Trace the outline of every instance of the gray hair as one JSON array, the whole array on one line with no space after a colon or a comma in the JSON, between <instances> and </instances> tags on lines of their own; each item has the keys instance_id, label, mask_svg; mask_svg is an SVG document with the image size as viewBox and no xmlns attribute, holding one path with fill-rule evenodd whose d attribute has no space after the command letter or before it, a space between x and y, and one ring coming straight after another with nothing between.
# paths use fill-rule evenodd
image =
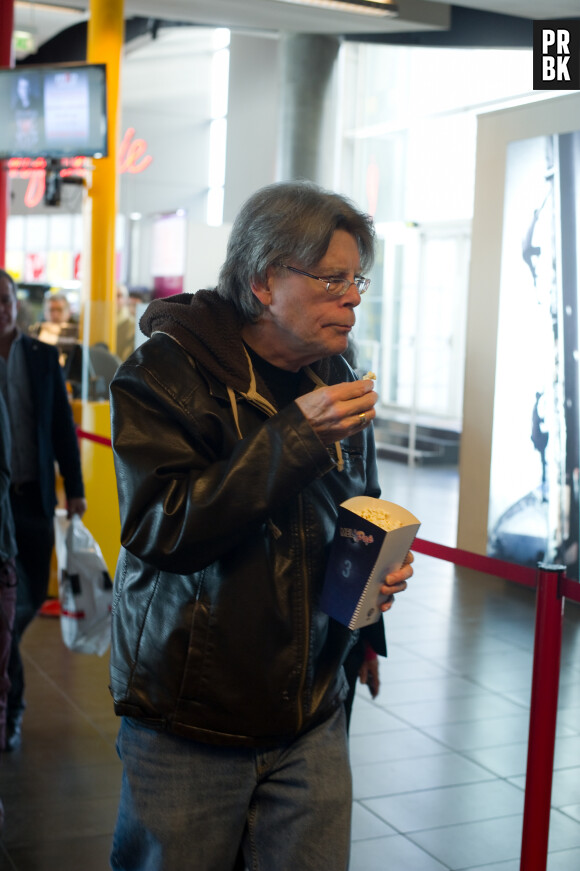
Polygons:
<instances>
[{"instance_id":1,"label":"gray hair","mask_svg":"<svg viewBox=\"0 0 580 871\"><path fill-rule=\"evenodd\" d=\"M56 300L60 300L64 301L69 306L69 301L67 296L64 291L53 291L49 290L44 293L44 302Z\"/></svg>"},{"instance_id":2,"label":"gray hair","mask_svg":"<svg viewBox=\"0 0 580 871\"><path fill-rule=\"evenodd\" d=\"M293 261L307 270L315 267L325 254L335 231L341 229L351 234L357 243L361 261L361 270L369 270L374 260L374 227L371 217L363 213L348 198L323 189L311 182L298 181L272 184L261 189L248 199L235 220L228 243L226 258L220 272L217 289L218 294L235 305L244 322L257 321L264 308L252 291L252 284L256 281L266 282L268 268Z\"/></svg>"}]
</instances>

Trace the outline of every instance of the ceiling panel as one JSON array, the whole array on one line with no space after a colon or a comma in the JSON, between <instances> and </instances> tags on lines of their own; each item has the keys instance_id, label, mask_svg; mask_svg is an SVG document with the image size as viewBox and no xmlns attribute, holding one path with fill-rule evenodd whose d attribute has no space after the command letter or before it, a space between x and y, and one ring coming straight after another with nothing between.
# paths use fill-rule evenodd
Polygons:
<instances>
[{"instance_id":1,"label":"ceiling panel","mask_svg":"<svg viewBox=\"0 0 580 871\"><path fill-rule=\"evenodd\" d=\"M347 35L366 34L370 35L414 33L424 31L444 31L450 28L452 6L441 0L399 0L399 16L395 18L343 13L273 0L162 0L125 0L124 9L125 18L133 17L158 18L197 24L266 31L341 34ZM18 0L15 4L15 29L29 30L33 35L37 47L72 25L88 18L91 0ZM528 19L580 17L580 0L466 0L461 0L460 6L466 9L515 16Z\"/></svg>"}]
</instances>

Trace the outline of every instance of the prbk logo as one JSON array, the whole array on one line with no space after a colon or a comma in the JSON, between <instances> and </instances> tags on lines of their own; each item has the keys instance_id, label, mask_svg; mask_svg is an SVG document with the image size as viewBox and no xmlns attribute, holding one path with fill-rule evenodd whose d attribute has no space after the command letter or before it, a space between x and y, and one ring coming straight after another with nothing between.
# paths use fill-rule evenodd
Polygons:
<instances>
[{"instance_id":1,"label":"prbk logo","mask_svg":"<svg viewBox=\"0 0 580 871\"><path fill-rule=\"evenodd\" d=\"M578 19L565 19L534 21L533 40L533 89L538 90L580 90L580 18Z\"/></svg>"}]
</instances>

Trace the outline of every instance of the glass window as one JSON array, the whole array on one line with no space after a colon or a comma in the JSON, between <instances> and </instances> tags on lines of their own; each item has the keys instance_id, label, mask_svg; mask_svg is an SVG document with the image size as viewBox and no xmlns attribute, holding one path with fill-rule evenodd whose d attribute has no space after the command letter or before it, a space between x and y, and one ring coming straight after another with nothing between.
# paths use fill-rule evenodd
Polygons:
<instances>
[{"instance_id":1,"label":"glass window","mask_svg":"<svg viewBox=\"0 0 580 871\"><path fill-rule=\"evenodd\" d=\"M374 217L378 234L377 259L372 275L372 284L358 310L354 339L360 367L371 368L377 373L383 413L394 410L461 422L462 407L466 304L468 288L470 236L475 176L475 157L478 114L546 96L533 91L531 50L452 49L403 47L349 42L342 47L343 99L340 176L342 189Z\"/></svg>"}]
</instances>

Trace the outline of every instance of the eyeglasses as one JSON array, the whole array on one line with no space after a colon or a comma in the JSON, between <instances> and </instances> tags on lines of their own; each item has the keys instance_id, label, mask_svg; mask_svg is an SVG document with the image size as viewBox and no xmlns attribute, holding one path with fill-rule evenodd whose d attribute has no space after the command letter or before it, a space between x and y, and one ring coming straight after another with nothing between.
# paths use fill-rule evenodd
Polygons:
<instances>
[{"instance_id":1,"label":"eyeglasses","mask_svg":"<svg viewBox=\"0 0 580 871\"><path fill-rule=\"evenodd\" d=\"M322 282L327 292L331 295L340 297L346 294L352 284L356 286L357 290L361 295L365 293L371 283L371 279L360 276L355 276L353 280L334 277L325 277L317 276L291 266L280 264L281 268L287 269L293 272Z\"/></svg>"}]
</instances>

